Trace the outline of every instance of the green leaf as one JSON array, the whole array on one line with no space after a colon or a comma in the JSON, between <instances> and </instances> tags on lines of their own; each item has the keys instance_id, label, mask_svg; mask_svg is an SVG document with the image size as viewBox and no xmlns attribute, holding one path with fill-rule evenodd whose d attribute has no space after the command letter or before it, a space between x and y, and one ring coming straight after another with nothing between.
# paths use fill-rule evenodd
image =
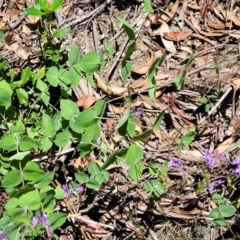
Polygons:
<instances>
[{"instance_id":1,"label":"green leaf","mask_svg":"<svg viewBox=\"0 0 240 240\"><path fill-rule=\"evenodd\" d=\"M178 90L180 90L184 88L185 84L185 82L186 70L185 70L176 77L174 82Z\"/></svg>"},{"instance_id":2,"label":"green leaf","mask_svg":"<svg viewBox=\"0 0 240 240\"><path fill-rule=\"evenodd\" d=\"M77 105L73 101L69 100L62 99L61 101L60 99L60 105L61 115L64 119L69 120L72 118L73 118L73 116L79 112Z\"/></svg>"},{"instance_id":3,"label":"green leaf","mask_svg":"<svg viewBox=\"0 0 240 240\"><path fill-rule=\"evenodd\" d=\"M106 40L104 40L104 43L103 41L105 49L107 52L110 59L112 59L114 54L114 50L113 45L111 42L112 41Z\"/></svg>"},{"instance_id":4,"label":"green leaf","mask_svg":"<svg viewBox=\"0 0 240 240\"><path fill-rule=\"evenodd\" d=\"M148 87L150 88L148 92L149 94L150 99L153 101L155 101L156 95L155 97L156 89L156 81L155 76L158 70L158 67L163 63L164 57L163 55L161 58L157 58L152 65L149 70L147 75L147 79Z\"/></svg>"},{"instance_id":5,"label":"green leaf","mask_svg":"<svg viewBox=\"0 0 240 240\"><path fill-rule=\"evenodd\" d=\"M155 130L159 129L163 119L164 118L165 110L163 110L158 116L156 120L155 121L153 128Z\"/></svg>"},{"instance_id":6,"label":"green leaf","mask_svg":"<svg viewBox=\"0 0 240 240\"><path fill-rule=\"evenodd\" d=\"M0 89L4 89L5 90L12 96L12 94L13 92L10 84L4 80L2 81L0 81Z\"/></svg>"},{"instance_id":7,"label":"green leaf","mask_svg":"<svg viewBox=\"0 0 240 240\"><path fill-rule=\"evenodd\" d=\"M80 81L81 77L81 76L77 70L76 69L76 68L71 66L69 69L69 75L71 83L74 87L77 87Z\"/></svg>"},{"instance_id":8,"label":"green leaf","mask_svg":"<svg viewBox=\"0 0 240 240\"><path fill-rule=\"evenodd\" d=\"M102 166L102 169L106 169L109 166L114 162L115 162L119 159L124 158L124 157L126 154L128 150L128 148L123 148L125 149L122 149L118 151L115 152L109 156Z\"/></svg>"},{"instance_id":9,"label":"green leaf","mask_svg":"<svg viewBox=\"0 0 240 240\"><path fill-rule=\"evenodd\" d=\"M145 139L150 136L153 132L153 131L154 130L151 129L147 130L141 134L136 136L131 139L134 141L141 141Z\"/></svg>"},{"instance_id":10,"label":"green leaf","mask_svg":"<svg viewBox=\"0 0 240 240\"><path fill-rule=\"evenodd\" d=\"M99 182L97 180L93 179L90 178L86 184L86 187L90 189L98 190L101 186L101 184L99 184Z\"/></svg>"},{"instance_id":11,"label":"green leaf","mask_svg":"<svg viewBox=\"0 0 240 240\"><path fill-rule=\"evenodd\" d=\"M0 41L2 41L4 37L4 35L3 31L0 31Z\"/></svg>"},{"instance_id":12,"label":"green leaf","mask_svg":"<svg viewBox=\"0 0 240 240\"><path fill-rule=\"evenodd\" d=\"M120 128L125 122L127 122L130 115L130 108L128 107L123 115L120 119L118 123L115 128L116 130Z\"/></svg>"},{"instance_id":13,"label":"green leaf","mask_svg":"<svg viewBox=\"0 0 240 240\"><path fill-rule=\"evenodd\" d=\"M60 129L62 125L61 121L62 121L61 117L61 113L60 112L56 112L53 116L51 121L52 123L52 125L55 131L56 129L56 131L60 130Z\"/></svg>"},{"instance_id":14,"label":"green leaf","mask_svg":"<svg viewBox=\"0 0 240 240\"><path fill-rule=\"evenodd\" d=\"M74 44L69 52L68 56L68 60L71 67L72 66L80 63L81 56L80 55L79 48L75 45Z\"/></svg>"},{"instance_id":15,"label":"green leaf","mask_svg":"<svg viewBox=\"0 0 240 240\"><path fill-rule=\"evenodd\" d=\"M96 115L93 109L89 108L90 109L87 109L81 112L80 113L77 118L75 123L73 124L76 125L84 127L88 127L89 126L95 121Z\"/></svg>"},{"instance_id":16,"label":"green leaf","mask_svg":"<svg viewBox=\"0 0 240 240\"><path fill-rule=\"evenodd\" d=\"M146 12L153 13L154 13L154 11L152 7L151 2L150 0L142 0L144 1L144 5Z\"/></svg>"},{"instance_id":17,"label":"green leaf","mask_svg":"<svg viewBox=\"0 0 240 240\"><path fill-rule=\"evenodd\" d=\"M105 112L106 107L107 105L105 100L100 100L96 102L94 106L94 109L96 116L101 117L102 117Z\"/></svg>"},{"instance_id":18,"label":"green leaf","mask_svg":"<svg viewBox=\"0 0 240 240\"><path fill-rule=\"evenodd\" d=\"M138 162L134 165L131 166L129 170L129 176L135 181L139 181L141 177L144 167L144 163L140 161L141 162Z\"/></svg>"},{"instance_id":19,"label":"green leaf","mask_svg":"<svg viewBox=\"0 0 240 240\"><path fill-rule=\"evenodd\" d=\"M219 209L220 213L222 216L222 217L226 218L231 217L235 214L236 210L235 207L234 207L230 205L220 205L218 209Z\"/></svg>"},{"instance_id":20,"label":"green leaf","mask_svg":"<svg viewBox=\"0 0 240 240\"><path fill-rule=\"evenodd\" d=\"M9 158L9 161L14 160L21 160L19 161L23 160L26 156L30 157L30 151L25 151L27 152L19 152L15 154Z\"/></svg>"},{"instance_id":21,"label":"green leaf","mask_svg":"<svg viewBox=\"0 0 240 240\"><path fill-rule=\"evenodd\" d=\"M28 99L28 93L22 88L18 88L17 90L16 88L16 93L20 103L26 106L27 106L29 102Z\"/></svg>"},{"instance_id":22,"label":"green leaf","mask_svg":"<svg viewBox=\"0 0 240 240\"><path fill-rule=\"evenodd\" d=\"M82 142L85 143L90 143L95 140L97 140L100 136L100 131L99 127L97 123L94 123L92 124L88 127L86 129L83 135L82 136Z\"/></svg>"},{"instance_id":23,"label":"green leaf","mask_svg":"<svg viewBox=\"0 0 240 240\"><path fill-rule=\"evenodd\" d=\"M227 227L230 225L226 220L222 219L214 219L213 222L214 223L218 226ZM229 240L231 240L230 238Z\"/></svg>"},{"instance_id":24,"label":"green leaf","mask_svg":"<svg viewBox=\"0 0 240 240\"><path fill-rule=\"evenodd\" d=\"M25 68L22 72L20 82L20 86L23 85L28 82L31 76L31 71L29 67Z\"/></svg>"},{"instance_id":25,"label":"green leaf","mask_svg":"<svg viewBox=\"0 0 240 240\"><path fill-rule=\"evenodd\" d=\"M77 172L76 174L75 172L75 177L78 182L82 184L86 183L87 181L88 183L89 177L86 173L82 172Z\"/></svg>"},{"instance_id":26,"label":"green leaf","mask_svg":"<svg viewBox=\"0 0 240 240\"><path fill-rule=\"evenodd\" d=\"M48 91L44 92L41 92L41 95L40 96L42 100L46 107L47 106L48 106L50 99L50 95Z\"/></svg>"},{"instance_id":27,"label":"green leaf","mask_svg":"<svg viewBox=\"0 0 240 240\"><path fill-rule=\"evenodd\" d=\"M63 147L67 146L68 143L71 142L71 137L72 137L71 133L67 130L65 130L57 134L56 139L55 137L54 143L59 147Z\"/></svg>"},{"instance_id":28,"label":"green leaf","mask_svg":"<svg viewBox=\"0 0 240 240\"><path fill-rule=\"evenodd\" d=\"M15 124L10 127L9 129L11 133L18 133L20 134L25 133L25 127L22 121L20 120L18 120Z\"/></svg>"},{"instance_id":29,"label":"green leaf","mask_svg":"<svg viewBox=\"0 0 240 240\"><path fill-rule=\"evenodd\" d=\"M60 78L59 84L60 86L69 85L71 82L69 72L68 70L61 68L59 70L59 80ZM64 85L62 84L63 82L64 84Z\"/></svg>"},{"instance_id":30,"label":"green leaf","mask_svg":"<svg viewBox=\"0 0 240 240\"><path fill-rule=\"evenodd\" d=\"M63 3L64 0L53 0L50 6L49 10L52 12L56 11Z\"/></svg>"},{"instance_id":31,"label":"green leaf","mask_svg":"<svg viewBox=\"0 0 240 240\"><path fill-rule=\"evenodd\" d=\"M67 214L58 212L57 212L50 214L48 218L48 220L51 226L51 229L54 230L62 226L65 222L67 218Z\"/></svg>"},{"instance_id":32,"label":"green leaf","mask_svg":"<svg viewBox=\"0 0 240 240\"><path fill-rule=\"evenodd\" d=\"M35 179L34 181L37 188L41 189L46 188L50 184L54 177L54 173L52 172L45 172L43 176L42 174L42 178L37 180Z\"/></svg>"},{"instance_id":33,"label":"green leaf","mask_svg":"<svg viewBox=\"0 0 240 240\"><path fill-rule=\"evenodd\" d=\"M8 151L12 151L16 150L18 146L17 143L17 142L13 134L9 134L11 135L6 135L0 139L0 148Z\"/></svg>"},{"instance_id":34,"label":"green leaf","mask_svg":"<svg viewBox=\"0 0 240 240\"><path fill-rule=\"evenodd\" d=\"M19 147L21 151L25 151L33 149L38 147L38 146L35 140L32 139L27 137L23 137L25 138L20 139L19 143Z\"/></svg>"},{"instance_id":35,"label":"green leaf","mask_svg":"<svg viewBox=\"0 0 240 240\"><path fill-rule=\"evenodd\" d=\"M41 200L38 191L35 190L22 195L19 199L19 206L23 208L25 211L28 210L35 210L39 209L41 205Z\"/></svg>"},{"instance_id":36,"label":"green leaf","mask_svg":"<svg viewBox=\"0 0 240 240\"><path fill-rule=\"evenodd\" d=\"M44 92L48 90L48 88L47 84L42 81L41 79L38 79L36 85L37 89L38 89L42 92Z\"/></svg>"},{"instance_id":37,"label":"green leaf","mask_svg":"<svg viewBox=\"0 0 240 240\"><path fill-rule=\"evenodd\" d=\"M5 59L4 61L1 61L0 64L0 69L3 69L8 67L8 63Z\"/></svg>"},{"instance_id":38,"label":"green leaf","mask_svg":"<svg viewBox=\"0 0 240 240\"><path fill-rule=\"evenodd\" d=\"M45 14L46 13L44 13L38 9L34 8L27 8L26 10L25 8L24 14L28 16L31 16L40 17Z\"/></svg>"},{"instance_id":39,"label":"green leaf","mask_svg":"<svg viewBox=\"0 0 240 240\"><path fill-rule=\"evenodd\" d=\"M44 137L41 141L41 148L43 152L45 152L49 150L52 146L53 144L51 140L47 137Z\"/></svg>"},{"instance_id":40,"label":"green leaf","mask_svg":"<svg viewBox=\"0 0 240 240\"><path fill-rule=\"evenodd\" d=\"M34 182L40 180L44 176L44 172L37 163L33 162L29 161L31 162L27 162L27 163L23 169L24 175L24 179L29 181L33 181Z\"/></svg>"},{"instance_id":41,"label":"green leaf","mask_svg":"<svg viewBox=\"0 0 240 240\"><path fill-rule=\"evenodd\" d=\"M208 99L206 97L202 97L197 101L200 103L204 104L208 103Z\"/></svg>"},{"instance_id":42,"label":"green leaf","mask_svg":"<svg viewBox=\"0 0 240 240\"><path fill-rule=\"evenodd\" d=\"M97 163L93 162L91 162L88 167L88 172L91 174L90 179L94 179L101 185L104 180L108 180L109 176L109 173L105 170L102 169Z\"/></svg>"},{"instance_id":43,"label":"green leaf","mask_svg":"<svg viewBox=\"0 0 240 240\"><path fill-rule=\"evenodd\" d=\"M6 110L7 109L11 106L11 94L9 92L2 88L0 88L0 106L4 106Z\"/></svg>"},{"instance_id":44,"label":"green leaf","mask_svg":"<svg viewBox=\"0 0 240 240\"><path fill-rule=\"evenodd\" d=\"M56 203L55 198L54 199L55 194L54 190L49 190L51 191L41 193L40 195L41 201L43 208L46 213L52 213L54 209L54 207Z\"/></svg>"},{"instance_id":45,"label":"green leaf","mask_svg":"<svg viewBox=\"0 0 240 240\"><path fill-rule=\"evenodd\" d=\"M135 39L135 35L134 30L130 24L128 22L121 18L118 18L118 20L122 23L125 30L130 40L134 40Z\"/></svg>"},{"instance_id":46,"label":"green leaf","mask_svg":"<svg viewBox=\"0 0 240 240\"><path fill-rule=\"evenodd\" d=\"M126 158L126 162L128 166L130 166L134 165L138 162L143 158L143 152L142 148L136 145L132 144L128 150L127 153Z\"/></svg>"},{"instance_id":47,"label":"green leaf","mask_svg":"<svg viewBox=\"0 0 240 240\"><path fill-rule=\"evenodd\" d=\"M43 11L48 12L49 10L49 5L47 1L48 0L39 0L39 4L42 10L45 10Z\"/></svg>"},{"instance_id":48,"label":"green leaf","mask_svg":"<svg viewBox=\"0 0 240 240\"><path fill-rule=\"evenodd\" d=\"M53 35L57 38L58 38L62 37L71 33L71 29L69 28L66 28L62 29L55 31Z\"/></svg>"},{"instance_id":49,"label":"green leaf","mask_svg":"<svg viewBox=\"0 0 240 240\"><path fill-rule=\"evenodd\" d=\"M5 208L8 214L11 216L13 212L18 206L18 199L16 198L10 198L5 205Z\"/></svg>"},{"instance_id":50,"label":"green leaf","mask_svg":"<svg viewBox=\"0 0 240 240\"><path fill-rule=\"evenodd\" d=\"M65 193L61 187L59 186L58 185L55 189L55 196L54 197L59 200L64 198Z\"/></svg>"},{"instance_id":51,"label":"green leaf","mask_svg":"<svg viewBox=\"0 0 240 240\"><path fill-rule=\"evenodd\" d=\"M153 179L151 179L144 182L144 187L147 191L151 192L154 196L159 197L161 197L165 190L165 188L163 184L157 180Z\"/></svg>"},{"instance_id":52,"label":"green leaf","mask_svg":"<svg viewBox=\"0 0 240 240\"><path fill-rule=\"evenodd\" d=\"M91 51L84 55L80 61L80 64L82 69L85 73L89 73L89 74L93 73L98 69L101 62L101 57L99 53L94 51Z\"/></svg>"},{"instance_id":53,"label":"green leaf","mask_svg":"<svg viewBox=\"0 0 240 240\"><path fill-rule=\"evenodd\" d=\"M187 147L192 143L194 139L196 134L195 130L191 129L189 129L189 132L185 135L181 137L179 145L179 153L180 151L180 154L184 147L188 148Z\"/></svg>"},{"instance_id":54,"label":"green leaf","mask_svg":"<svg viewBox=\"0 0 240 240\"><path fill-rule=\"evenodd\" d=\"M135 132L136 127L135 118L134 116L130 115L127 123L127 132L130 137L133 137Z\"/></svg>"},{"instance_id":55,"label":"green leaf","mask_svg":"<svg viewBox=\"0 0 240 240\"><path fill-rule=\"evenodd\" d=\"M135 49L135 45L136 45L134 41L128 48L124 58L122 61L121 68L121 76L123 81L126 81L130 75L131 74L131 70L132 64L130 57L134 51Z\"/></svg>"},{"instance_id":56,"label":"green leaf","mask_svg":"<svg viewBox=\"0 0 240 240\"><path fill-rule=\"evenodd\" d=\"M212 209L209 215L210 218L212 218L216 219L220 217L220 213L218 208L213 208L215 209Z\"/></svg>"},{"instance_id":57,"label":"green leaf","mask_svg":"<svg viewBox=\"0 0 240 240\"><path fill-rule=\"evenodd\" d=\"M57 87L59 82L59 72L57 67L55 66L51 66L53 67L50 67L46 73L46 77L48 81L53 87Z\"/></svg>"},{"instance_id":58,"label":"green leaf","mask_svg":"<svg viewBox=\"0 0 240 240\"><path fill-rule=\"evenodd\" d=\"M10 188L18 186L22 181L22 179L20 171L16 169L14 169L12 170L7 173L6 174L3 178L1 186L5 188Z\"/></svg>"}]
</instances>

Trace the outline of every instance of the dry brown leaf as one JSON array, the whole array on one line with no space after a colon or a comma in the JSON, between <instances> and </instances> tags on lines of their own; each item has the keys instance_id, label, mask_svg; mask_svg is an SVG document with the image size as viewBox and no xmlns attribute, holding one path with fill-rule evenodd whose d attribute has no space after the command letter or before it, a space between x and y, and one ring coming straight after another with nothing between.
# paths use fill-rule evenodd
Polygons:
<instances>
[{"instance_id":1,"label":"dry brown leaf","mask_svg":"<svg viewBox=\"0 0 240 240\"><path fill-rule=\"evenodd\" d=\"M220 12L222 16L223 20L227 21L225 22L229 21L233 22L235 25L240 26L240 18L233 14L235 13L228 11L224 10L220 4L218 4L218 5L215 9L214 7L214 11L218 11L216 10L220 11Z\"/></svg>"},{"instance_id":2,"label":"dry brown leaf","mask_svg":"<svg viewBox=\"0 0 240 240\"><path fill-rule=\"evenodd\" d=\"M229 33L229 36L234 37L232 38L240 39L240 34L233 33Z\"/></svg>"},{"instance_id":3,"label":"dry brown leaf","mask_svg":"<svg viewBox=\"0 0 240 240\"><path fill-rule=\"evenodd\" d=\"M232 28L232 23L231 22L221 23L208 22L208 26L214 28L215 29L222 30L228 28Z\"/></svg>"},{"instance_id":4,"label":"dry brown leaf","mask_svg":"<svg viewBox=\"0 0 240 240\"><path fill-rule=\"evenodd\" d=\"M166 13L162 15L161 14L161 19L159 19L160 22L162 19L162 23L165 22L169 22L174 16L177 11L179 5L179 1L178 0L173 4L169 5L164 12Z\"/></svg>"},{"instance_id":5,"label":"dry brown leaf","mask_svg":"<svg viewBox=\"0 0 240 240\"><path fill-rule=\"evenodd\" d=\"M222 153L226 152L226 151L233 142L233 137L231 137L225 140L225 141L220 144L219 145L215 150L216 150L220 153Z\"/></svg>"},{"instance_id":6,"label":"dry brown leaf","mask_svg":"<svg viewBox=\"0 0 240 240\"><path fill-rule=\"evenodd\" d=\"M143 87L147 87L147 80L145 79L143 80L141 80L134 83L131 87L133 89L142 88Z\"/></svg>"},{"instance_id":7,"label":"dry brown leaf","mask_svg":"<svg viewBox=\"0 0 240 240\"><path fill-rule=\"evenodd\" d=\"M87 109L91 107L96 101L96 98L94 96L84 95L86 96L82 96L81 99L80 97L76 103L78 107L83 107L83 109Z\"/></svg>"},{"instance_id":8,"label":"dry brown leaf","mask_svg":"<svg viewBox=\"0 0 240 240\"><path fill-rule=\"evenodd\" d=\"M94 75L97 81L97 86L104 92L108 95L115 96L121 96L128 91L127 88L123 87L110 87L106 85L96 73L94 73Z\"/></svg>"},{"instance_id":9,"label":"dry brown leaf","mask_svg":"<svg viewBox=\"0 0 240 240\"><path fill-rule=\"evenodd\" d=\"M157 14L149 13L148 16L149 19L152 24L160 24L158 20L159 18L159 14Z\"/></svg>"},{"instance_id":10,"label":"dry brown leaf","mask_svg":"<svg viewBox=\"0 0 240 240\"><path fill-rule=\"evenodd\" d=\"M164 33L166 33L170 32L169 25L168 27L167 23L163 23L160 27L159 29L159 33L161 37L161 39L165 48L166 48L166 50L173 54L175 54L177 51L173 42L173 41L166 40L163 36L164 36Z\"/></svg>"},{"instance_id":11,"label":"dry brown leaf","mask_svg":"<svg viewBox=\"0 0 240 240\"><path fill-rule=\"evenodd\" d=\"M162 97L162 98L165 102L170 104L173 111L178 115L185 118L191 120L195 118L190 116L183 110L178 108L176 104L174 99L174 95L172 93L170 97L165 94Z\"/></svg>"},{"instance_id":12,"label":"dry brown leaf","mask_svg":"<svg viewBox=\"0 0 240 240\"><path fill-rule=\"evenodd\" d=\"M146 64L147 65L144 65L137 69L132 68L131 71L138 74L146 74L153 63L154 61L154 55L152 51L150 49L151 56L149 60Z\"/></svg>"},{"instance_id":13,"label":"dry brown leaf","mask_svg":"<svg viewBox=\"0 0 240 240\"><path fill-rule=\"evenodd\" d=\"M108 104L108 108L110 112L117 114L121 114L125 112L124 111L127 109L123 107L118 107L112 104Z\"/></svg>"},{"instance_id":14,"label":"dry brown leaf","mask_svg":"<svg viewBox=\"0 0 240 240\"><path fill-rule=\"evenodd\" d=\"M189 150L185 149L187 150L182 150L182 153L186 155L190 155L188 156L199 158L203 156L203 155L200 151L196 150Z\"/></svg>"},{"instance_id":15,"label":"dry brown leaf","mask_svg":"<svg viewBox=\"0 0 240 240\"><path fill-rule=\"evenodd\" d=\"M26 51L25 49L21 48L19 48L15 53L17 57L21 58L23 60L29 59L27 58L31 55L33 55L31 53Z\"/></svg>"},{"instance_id":16,"label":"dry brown leaf","mask_svg":"<svg viewBox=\"0 0 240 240\"><path fill-rule=\"evenodd\" d=\"M235 78L231 79L231 81L232 82L236 89L237 90L239 90L240 88L240 79L238 78Z\"/></svg>"},{"instance_id":17,"label":"dry brown leaf","mask_svg":"<svg viewBox=\"0 0 240 240\"><path fill-rule=\"evenodd\" d=\"M29 16L25 18L25 21L29 24L35 24L41 19L39 17Z\"/></svg>"},{"instance_id":18,"label":"dry brown leaf","mask_svg":"<svg viewBox=\"0 0 240 240\"><path fill-rule=\"evenodd\" d=\"M80 157L79 158L71 160L69 164L69 166L73 166L76 171L80 170L79 169L79 168L81 169L85 169L89 166L90 162L88 159L84 158L84 159Z\"/></svg>"},{"instance_id":19,"label":"dry brown leaf","mask_svg":"<svg viewBox=\"0 0 240 240\"><path fill-rule=\"evenodd\" d=\"M22 31L20 32L25 33L28 37L31 33L31 30L25 25L27 24L23 24L22 27Z\"/></svg>"},{"instance_id":20,"label":"dry brown leaf","mask_svg":"<svg viewBox=\"0 0 240 240\"><path fill-rule=\"evenodd\" d=\"M109 136L110 135L114 132L114 131L116 123L116 120L112 118L107 118L106 122L108 127L108 132L107 130Z\"/></svg>"},{"instance_id":21,"label":"dry brown leaf","mask_svg":"<svg viewBox=\"0 0 240 240\"><path fill-rule=\"evenodd\" d=\"M190 36L193 34L189 32L165 32L163 35L163 36L166 40L173 41L181 41L185 40Z\"/></svg>"}]
</instances>

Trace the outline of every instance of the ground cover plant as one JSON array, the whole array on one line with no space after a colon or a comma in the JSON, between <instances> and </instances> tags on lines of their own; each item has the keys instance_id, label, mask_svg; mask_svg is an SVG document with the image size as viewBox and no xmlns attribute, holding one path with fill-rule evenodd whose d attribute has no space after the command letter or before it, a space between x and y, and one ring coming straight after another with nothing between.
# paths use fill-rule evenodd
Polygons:
<instances>
[{"instance_id":1,"label":"ground cover plant","mask_svg":"<svg viewBox=\"0 0 240 240\"><path fill-rule=\"evenodd\" d=\"M21 0L17 1L0 1L0 157L1 199L0 239L169 239L239 239L239 189L240 161L238 137L240 121L239 88L240 84L238 59L239 53L238 45L240 20L237 13L238 3L213 2L163 1L84 1L44 0L34 1Z\"/></svg>"}]
</instances>

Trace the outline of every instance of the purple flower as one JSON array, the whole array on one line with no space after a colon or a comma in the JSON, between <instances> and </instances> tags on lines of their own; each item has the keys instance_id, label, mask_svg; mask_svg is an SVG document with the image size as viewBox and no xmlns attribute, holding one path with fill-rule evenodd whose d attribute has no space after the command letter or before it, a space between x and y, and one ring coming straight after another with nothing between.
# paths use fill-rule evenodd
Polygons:
<instances>
[{"instance_id":1,"label":"purple flower","mask_svg":"<svg viewBox=\"0 0 240 240\"><path fill-rule=\"evenodd\" d=\"M78 193L82 193L84 190L83 186L80 184L79 184L76 189L76 190Z\"/></svg>"},{"instance_id":2,"label":"purple flower","mask_svg":"<svg viewBox=\"0 0 240 240\"><path fill-rule=\"evenodd\" d=\"M203 158L207 166L207 167L212 168L214 166L215 162L210 152L209 151L208 149L205 154L204 153Z\"/></svg>"},{"instance_id":3,"label":"purple flower","mask_svg":"<svg viewBox=\"0 0 240 240\"><path fill-rule=\"evenodd\" d=\"M50 226L50 223L48 222L46 213L43 213L39 215L39 219L44 227L47 228L51 227Z\"/></svg>"},{"instance_id":4,"label":"purple flower","mask_svg":"<svg viewBox=\"0 0 240 240\"><path fill-rule=\"evenodd\" d=\"M68 186L67 184L63 184L62 188L65 193L65 197L69 197L71 195L72 191Z\"/></svg>"},{"instance_id":5,"label":"purple flower","mask_svg":"<svg viewBox=\"0 0 240 240\"><path fill-rule=\"evenodd\" d=\"M136 108L135 112L136 116L139 116L137 117L141 116L142 112L141 108Z\"/></svg>"},{"instance_id":6,"label":"purple flower","mask_svg":"<svg viewBox=\"0 0 240 240\"><path fill-rule=\"evenodd\" d=\"M32 223L33 227L34 227L39 224L40 221L38 217L33 217L32 219Z\"/></svg>"},{"instance_id":7,"label":"purple flower","mask_svg":"<svg viewBox=\"0 0 240 240\"><path fill-rule=\"evenodd\" d=\"M172 159L174 158L170 159L169 163L168 164L169 167L183 168L182 161L179 159Z\"/></svg>"},{"instance_id":8,"label":"purple flower","mask_svg":"<svg viewBox=\"0 0 240 240\"><path fill-rule=\"evenodd\" d=\"M221 186L224 182L224 180L218 179L220 180L215 180L210 183L209 186L208 191L209 189L209 191L211 195L214 191L214 188L218 186Z\"/></svg>"},{"instance_id":9,"label":"purple flower","mask_svg":"<svg viewBox=\"0 0 240 240\"><path fill-rule=\"evenodd\" d=\"M233 165L236 165L235 171L234 172L239 175L240 175L240 157L239 157L234 160L232 162Z\"/></svg>"}]
</instances>

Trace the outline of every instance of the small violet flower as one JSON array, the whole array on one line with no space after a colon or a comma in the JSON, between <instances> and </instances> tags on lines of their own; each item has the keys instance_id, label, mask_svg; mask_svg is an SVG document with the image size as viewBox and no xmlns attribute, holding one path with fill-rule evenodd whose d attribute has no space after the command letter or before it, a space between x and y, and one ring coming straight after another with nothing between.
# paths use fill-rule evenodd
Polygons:
<instances>
[{"instance_id":1,"label":"small violet flower","mask_svg":"<svg viewBox=\"0 0 240 240\"><path fill-rule=\"evenodd\" d=\"M63 184L62 188L65 193L65 197L69 197L71 195L72 191L68 186L67 184Z\"/></svg>"},{"instance_id":2,"label":"small violet flower","mask_svg":"<svg viewBox=\"0 0 240 240\"><path fill-rule=\"evenodd\" d=\"M170 167L178 168L182 173L183 175L184 173L184 171L182 161L179 159L172 159L174 158L170 159L169 164L168 162L168 167L169 167L172 168Z\"/></svg>"},{"instance_id":3,"label":"small violet flower","mask_svg":"<svg viewBox=\"0 0 240 240\"><path fill-rule=\"evenodd\" d=\"M84 190L83 186L80 184L79 184L76 189L76 190L78 193L82 193Z\"/></svg>"},{"instance_id":4,"label":"small violet flower","mask_svg":"<svg viewBox=\"0 0 240 240\"><path fill-rule=\"evenodd\" d=\"M136 108L135 111L136 116L140 117L142 113L142 111L140 107L138 108Z\"/></svg>"},{"instance_id":5,"label":"small violet flower","mask_svg":"<svg viewBox=\"0 0 240 240\"><path fill-rule=\"evenodd\" d=\"M240 175L240 157L239 157L234 160L232 162L233 165L236 165L235 171L234 172L239 175Z\"/></svg>"},{"instance_id":6,"label":"small violet flower","mask_svg":"<svg viewBox=\"0 0 240 240\"><path fill-rule=\"evenodd\" d=\"M209 189L210 194L212 194L214 192L215 188L215 187L220 186L224 183L224 180L218 179L220 180L215 180L210 183L209 186L208 191Z\"/></svg>"},{"instance_id":7,"label":"small violet flower","mask_svg":"<svg viewBox=\"0 0 240 240\"><path fill-rule=\"evenodd\" d=\"M37 217L33 217L32 220L32 224L34 228L35 226L40 224L44 226L45 228L49 228L50 227L50 223L48 222L47 215L46 213L40 213Z\"/></svg>"},{"instance_id":8,"label":"small violet flower","mask_svg":"<svg viewBox=\"0 0 240 240\"><path fill-rule=\"evenodd\" d=\"M204 153L203 158L207 166L207 167L212 168L214 166L215 162L210 152L209 151L208 149L205 154Z\"/></svg>"}]
</instances>

